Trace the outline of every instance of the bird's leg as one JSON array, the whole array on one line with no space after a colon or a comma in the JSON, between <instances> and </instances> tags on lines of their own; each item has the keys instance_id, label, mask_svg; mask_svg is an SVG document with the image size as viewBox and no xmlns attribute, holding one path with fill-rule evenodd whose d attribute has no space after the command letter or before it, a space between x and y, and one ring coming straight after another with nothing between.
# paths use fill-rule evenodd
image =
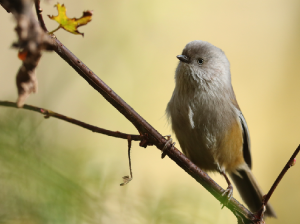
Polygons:
<instances>
[{"instance_id":1,"label":"bird's leg","mask_svg":"<svg viewBox=\"0 0 300 224\"><path fill-rule=\"evenodd\" d=\"M223 175L228 185L227 189L226 189L222 195L227 195L229 201L232 197L233 193L233 187L229 179L224 171L221 171L221 175Z\"/></svg>"},{"instance_id":2,"label":"bird's leg","mask_svg":"<svg viewBox=\"0 0 300 224\"><path fill-rule=\"evenodd\" d=\"M171 148L177 143L173 142L172 137L171 139L171 135L167 135L162 137L167 137L167 141L162 150L162 154L161 156L162 160L166 155L166 152L168 148L169 145L171 145Z\"/></svg>"},{"instance_id":3,"label":"bird's leg","mask_svg":"<svg viewBox=\"0 0 300 224\"><path fill-rule=\"evenodd\" d=\"M226 174L224 169L220 169L219 165L218 167L219 171L222 176L224 176L225 179L228 185L227 189L222 193L222 196L226 196L226 197L225 201L226 200L223 204L222 202L223 205L222 208L229 202L233 195L233 187L227 175Z\"/></svg>"}]
</instances>

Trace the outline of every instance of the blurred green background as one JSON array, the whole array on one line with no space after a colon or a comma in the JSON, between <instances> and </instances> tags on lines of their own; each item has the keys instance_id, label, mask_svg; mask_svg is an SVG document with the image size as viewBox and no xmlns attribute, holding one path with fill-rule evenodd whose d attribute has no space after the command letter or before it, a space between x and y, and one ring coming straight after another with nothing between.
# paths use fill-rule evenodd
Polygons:
<instances>
[{"instance_id":1,"label":"blurred green background","mask_svg":"<svg viewBox=\"0 0 300 224\"><path fill-rule=\"evenodd\" d=\"M171 130L164 115L166 105L170 98L174 87L174 72L178 62L176 57L188 42L197 39L208 41L224 50L231 63L232 83L240 106L247 120L252 140L253 171L262 188L267 191L299 143L300 105L299 71L300 47L300 2L289 0L243 1L239 0L221 1L199 1L155 0L151 1L129 0L98 1L94 0L77 1L65 0L68 17L80 17L83 10L94 10L93 21L86 26L78 28L85 33L84 39L61 30L55 33L59 40L64 44L131 106L162 134L170 134ZM133 182L120 188L121 177L129 174L127 155L127 141L96 134L54 118L46 119L34 112L0 107L0 223L140 223L208 223L236 223L236 219L228 209L220 210L221 206L208 192L168 158L160 160L160 151L154 147L140 148L135 141L132 147ZM112 130L117 130L129 133L137 133L133 126L109 104L55 53L44 53L37 70L40 91L28 98L27 103L52 110L88 123ZM16 50L9 48L16 37L14 30L15 25L13 17L1 8L0 77L0 100L16 101L15 75L21 63L18 59ZM286 175L270 201L277 212L278 220L270 219L266 223L299 223L300 179L300 167L297 163ZM49 30L55 29L58 25L45 16L56 15L55 1L43 1L44 19ZM225 181L217 174L210 174L221 186L226 187ZM234 190L234 197L240 200L238 193Z\"/></svg>"}]
</instances>

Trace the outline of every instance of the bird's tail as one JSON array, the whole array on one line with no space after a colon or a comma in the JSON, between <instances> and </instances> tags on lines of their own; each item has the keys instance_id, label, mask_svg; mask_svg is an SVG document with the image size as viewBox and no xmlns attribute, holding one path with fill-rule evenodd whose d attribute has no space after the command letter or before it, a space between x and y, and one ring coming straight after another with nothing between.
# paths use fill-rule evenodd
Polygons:
<instances>
[{"instance_id":1,"label":"bird's tail","mask_svg":"<svg viewBox=\"0 0 300 224\"><path fill-rule=\"evenodd\" d=\"M230 173L231 178L235 184L235 185L239 192L243 200L251 211L254 212L258 211L261 208L262 204L262 196L264 195L262 191L258 185L250 169L248 168L244 168L246 169L237 170L238 174L234 173ZM268 203L266 207L265 217L266 216L271 217L275 217L276 219L276 214L274 210L270 204Z\"/></svg>"}]
</instances>

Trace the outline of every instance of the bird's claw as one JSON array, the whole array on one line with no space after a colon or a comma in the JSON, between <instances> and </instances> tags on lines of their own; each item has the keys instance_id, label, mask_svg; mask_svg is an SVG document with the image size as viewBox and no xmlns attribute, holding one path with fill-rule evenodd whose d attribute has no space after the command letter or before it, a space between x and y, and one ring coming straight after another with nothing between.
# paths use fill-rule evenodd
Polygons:
<instances>
[{"instance_id":1,"label":"bird's claw","mask_svg":"<svg viewBox=\"0 0 300 224\"><path fill-rule=\"evenodd\" d=\"M231 199L233 195L233 187L232 185L228 185L227 189L222 193L222 195L224 198L224 202L221 202L222 206L222 210L224 207L224 206L228 204L228 203Z\"/></svg>"},{"instance_id":2,"label":"bird's claw","mask_svg":"<svg viewBox=\"0 0 300 224\"><path fill-rule=\"evenodd\" d=\"M177 143L173 142L172 137L171 139L171 135L167 135L162 137L166 137L167 139L167 141L162 150L162 153L161 158L163 159L166 155L167 150L169 145L171 145L171 148Z\"/></svg>"}]
</instances>

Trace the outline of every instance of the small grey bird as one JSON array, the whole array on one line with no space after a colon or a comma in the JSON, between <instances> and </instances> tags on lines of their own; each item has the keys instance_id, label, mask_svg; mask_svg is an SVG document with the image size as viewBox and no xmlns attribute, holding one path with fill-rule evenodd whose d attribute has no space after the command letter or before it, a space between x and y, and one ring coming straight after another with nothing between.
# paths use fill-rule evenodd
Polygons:
<instances>
[{"instance_id":1,"label":"small grey bird","mask_svg":"<svg viewBox=\"0 0 300 224\"><path fill-rule=\"evenodd\" d=\"M231 198L233 188L225 173L228 173L235 184L242 198L253 213L261 208L263 194L256 181L251 171L250 137L246 121L238 105L231 83L230 63L222 50L205 41L196 40L188 43L183 50L182 54L177 56L180 61L177 67L175 75L176 85L172 96L167 106L166 112L171 122L173 130L185 155L200 168L206 171L218 171L224 176L228 184L226 192L228 198ZM271 217L277 217L272 207L268 203L265 215Z\"/></svg>"}]
</instances>

